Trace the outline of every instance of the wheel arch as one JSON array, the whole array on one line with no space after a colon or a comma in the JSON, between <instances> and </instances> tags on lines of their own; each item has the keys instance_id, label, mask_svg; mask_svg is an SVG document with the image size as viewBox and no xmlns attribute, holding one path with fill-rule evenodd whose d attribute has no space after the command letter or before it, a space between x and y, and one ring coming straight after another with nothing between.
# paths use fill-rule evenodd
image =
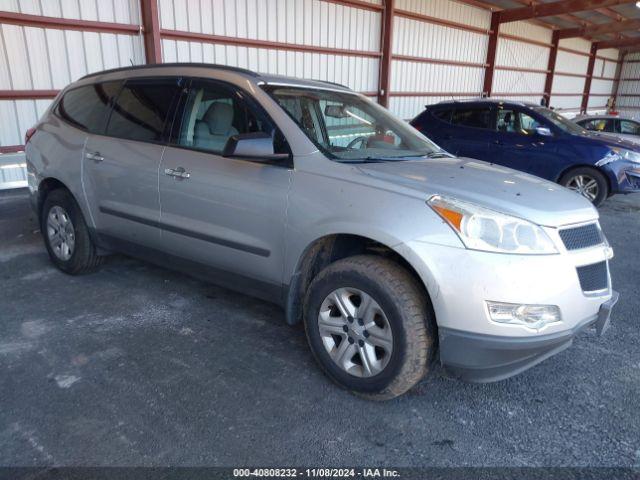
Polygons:
<instances>
[{"instance_id":1,"label":"wheel arch","mask_svg":"<svg viewBox=\"0 0 640 480\"><path fill-rule=\"evenodd\" d=\"M569 166L560 172L555 181L556 183L560 183L561 179L567 174L572 171L581 168L588 168L597 171L602 174L605 178L607 182L608 194L610 194L613 190L613 183L607 171L592 164L581 163L579 164L574 164Z\"/></svg>"},{"instance_id":2,"label":"wheel arch","mask_svg":"<svg viewBox=\"0 0 640 480\"><path fill-rule=\"evenodd\" d=\"M66 184L54 177L46 177L39 182L38 187L38 192L36 200L36 205L38 217L40 217L42 208L45 200L48 194L52 191L58 189L65 189L75 198L73 194Z\"/></svg>"},{"instance_id":3,"label":"wheel arch","mask_svg":"<svg viewBox=\"0 0 640 480\"><path fill-rule=\"evenodd\" d=\"M389 246L372 238L356 234L339 233L327 235L319 238L310 243L304 250L298 261L285 294L285 303L286 320L288 324L293 325L302 322L304 296L310 283L320 271L335 261L356 255L367 253L389 258L400 264L404 268L413 276L427 298L427 302L435 319L431 297L427 288L416 270L407 259L396 250ZM434 321L433 327L438 328Z\"/></svg>"}]
</instances>

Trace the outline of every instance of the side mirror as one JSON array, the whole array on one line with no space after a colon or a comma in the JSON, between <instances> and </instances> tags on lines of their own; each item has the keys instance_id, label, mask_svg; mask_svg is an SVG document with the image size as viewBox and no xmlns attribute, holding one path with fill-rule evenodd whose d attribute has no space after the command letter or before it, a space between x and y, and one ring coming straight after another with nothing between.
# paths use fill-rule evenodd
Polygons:
<instances>
[{"instance_id":1,"label":"side mirror","mask_svg":"<svg viewBox=\"0 0 640 480\"><path fill-rule=\"evenodd\" d=\"M550 129L546 127L537 127L535 130L538 135L543 136L549 137L553 136L553 135Z\"/></svg>"},{"instance_id":2,"label":"side mirror","mask_svg":"<svg viewBox=\"0 0 640 480\"><path fill-rule=\"evenodd\" d=\"M262 132L253 132L251 133L238 134L230 137L226 144L222 154L223 157L240 158L264 162L278 162L290 159L289 154L276 154L274 151L274 140L269 134Z\"/></svg>"}]
</instances>

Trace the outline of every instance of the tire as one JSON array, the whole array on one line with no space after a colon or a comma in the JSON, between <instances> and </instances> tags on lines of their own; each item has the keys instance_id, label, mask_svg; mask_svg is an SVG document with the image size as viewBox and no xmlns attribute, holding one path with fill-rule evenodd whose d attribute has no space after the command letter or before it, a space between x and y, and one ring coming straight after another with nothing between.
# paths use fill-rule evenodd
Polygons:
<instances>
[{"instance_id":1,"label":"tire","mask_svg":"<svg viewBox=\"0 0 640 480\"><path fill-rule=\"evenodd\" d=\"M392 260L372 255L360 255L337 261L320 272L308 288L304 306L304 322L308 342L316 360L327 375L340 386L366 398L377 400L387 400L405 393L425 376L434 357L436 336L435 319L429 299L412 275ZM337 297L342 299L343 311L338 305ZM359 315L364 316L364 322L359 322Z\"/></svg>"},{"instance_id":2,"label":"tire","mask_svg":"<svg viewBox=\"0 0 640 480\"><path fill-rule=\"evenodd\" d=\"M601 205L609 196L609 188L607 180L603 173L594 168L588 167L580 167L571 170L563 174L559 182L562 185L579 193L593 203L596 207ZM596 190L589 190L586 188L592 181L595 189Z\"/></svg>"},{"instance_id":3,"label":"tire","mask_svg":"<svg viewBox=\"0 0 640 480\"><path fill-rule=\"evenodd\" d=\"M65 273L73 275L87 273L93 271L102 263L103 257L99 256L95 246L90 237L88 229L80 208L71 194L65 189L57 189L50 192L45 199L41 210L40 225L45 244L51 260L54 265ZM66 239L61 242L61 234Z\"/></svg>"}]
</instances>

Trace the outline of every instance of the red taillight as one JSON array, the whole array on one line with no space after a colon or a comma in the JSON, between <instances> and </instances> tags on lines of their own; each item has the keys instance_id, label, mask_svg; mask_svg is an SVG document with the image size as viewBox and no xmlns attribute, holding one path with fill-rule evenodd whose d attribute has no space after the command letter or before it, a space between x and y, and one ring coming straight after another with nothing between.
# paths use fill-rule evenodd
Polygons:
<instances>
[{"instance_id":1,"label":"red taillight","mask_svg":"<svg viewBox=\"0 0 640 480\"><path fill-rule=\"evenodd\" d=\"M32 127L27 130L25 134L25 145L27 144L36 131L36 128Z\"/></svg>"}]
</instances>

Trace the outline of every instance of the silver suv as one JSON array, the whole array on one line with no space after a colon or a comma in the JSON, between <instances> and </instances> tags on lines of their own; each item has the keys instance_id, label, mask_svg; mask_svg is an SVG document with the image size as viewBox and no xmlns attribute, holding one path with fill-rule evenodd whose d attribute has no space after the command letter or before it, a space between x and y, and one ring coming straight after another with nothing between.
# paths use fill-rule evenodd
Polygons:
<instances>
[{"instance_id":1,"label":"silver suv","mask_svg":"<svg viewBox=\"0 0 640 480\"><path fill-rule=\"evenodd\" d=\"M516 374L569 346L577 332L593 324L601 334L618 295L612 290L608 268L612 252L600 229L597 211L582 197L553 183L492 164L452 156L374 102L340 85L258 74L246 70L202 64L167 64L113 70L86 76L61 92L34 130L29 130L26 150L31 197L52 262L67 274L79 274L95 269L107 253L119 251L190 272L202 278L282 304L289 324L303 322L312 352L328 376L343 387L370 398L385 399L401 395L422 379L437 359L459 378L475 381L495 381Z\"/></svg>"}]
</instances>

